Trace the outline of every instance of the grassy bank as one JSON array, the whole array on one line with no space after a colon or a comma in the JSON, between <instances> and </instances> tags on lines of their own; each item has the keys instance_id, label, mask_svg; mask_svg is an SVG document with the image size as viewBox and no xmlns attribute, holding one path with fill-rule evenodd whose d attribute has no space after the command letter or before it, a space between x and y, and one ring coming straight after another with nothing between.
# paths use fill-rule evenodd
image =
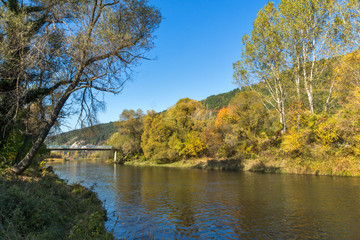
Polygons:
<instances>
[{"instance_id":1,"label":"grassy bank","mask_svg":"<svg viewBox=\"0 0 360 240\"><path fill-rule=\"evenodd\" d=\"M36 172L29 172L23 176L16 176L3 170L0 174L0 239L8 240L25 239L114 239L113 235L107 232L104 224L106 220L106 212L96 194L92 191L78 184L69 185L52 173L41 174Z\"/></svg>"},{"instance_id":2,"label":"grassy bank","mask_svg":"<svg viewBox=\"0 0 360 240\"><path fill-rule=\"evenodd\" d=\"M360 176L360 159L353 156L348 156L333 154L326 154L318 149L307 156L299 156L297 157L285 155L279 151L266 151L258 155L246 158L228 159L201 158L195 159L183 160L170 163L160 163L154 160L140 161L142 160L134 160L125 162L125 165L132 166L154 166L165 167L188 168L210 169L227 170L237 170L257 172L278 173L303 174L338 176Z\"/></svg>"},{"instance_id":3,"label":"grassy bank","mask_svg":"<svg viewBox=\"0 0 360 240\"><path fill-rule=\"evenodd\" d=\"M143 156L125 162L124 164L128 166L151 166L162 167L185 168L211 169L224 170L238 170L258 172L279 173L302 174L337 176L360 176L360 159L356 156L339 153L333 149L319 146L313 146L313 148L309 148L305 154L297 156L285 154L279 149L273 148L267 151L263 151L261 154L235 158L226 159L206 158L196 158L164 163L158 160L144 160ZM48 163L60 161L65 161L62 159L48 159ZM103 161L100 159L80 159L83 161ZM106 163L112 164L114 159L107 159Z\"/></svg>"},{"instance_id":4,"label":"grassy bank","mask_svg":"<svg viewBox=\"0 0 360 240\"><path fill-rule=\"evenodd\" d=\"M233 159L226 159L220 160L209 158L198 158L196 159L191 159L178 161L170 163L159 163L158 161L152 160L145 161L135 160L125 162L124 164L128 166L153 166L165 167L188 168L210 169L227 170L239 170L243 169L243 165L241 160Z\"/></svg>"}]
</instances>

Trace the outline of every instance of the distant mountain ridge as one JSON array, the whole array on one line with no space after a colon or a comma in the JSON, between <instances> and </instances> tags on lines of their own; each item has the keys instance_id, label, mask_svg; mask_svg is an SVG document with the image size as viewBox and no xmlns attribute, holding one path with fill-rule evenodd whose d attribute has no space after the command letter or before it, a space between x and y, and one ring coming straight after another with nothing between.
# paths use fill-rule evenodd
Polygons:
<instances>
[{"instance_id":1,"label":"distant mountain ridge","mask_svg":"<svg viewBox=\"0 0 360 240\"><path fill-rule=\"evenodd\" d=\"M105 144L107 139L113 134L117 131L117 127L114 126L114 122L110 122L96 125L92 127L88 127L86 128L73 130L68 132L62 133L56 135L50 136L46 139L45 143L49 145L71 145L76 142L80 141L85 145L91 144L92 145L101 145ZM199 101L208 109L217 110L227 106L230 101L237 93L242 91L238 88L224 93L212 95L203 100Z\"/></svg>"},{"instance_id":2,"label":"distant mountain ridge","mask_svg":"<svg viewBox=\"0 0 360 240\"><path fill-rule=\"evenodd\" d=\"M117 127L115 127L113 122L108 123L100 124L94 126L81 129L78 129L63 133L58 134L56 135L50 136L46 139L45 143L49 145L71 145L76 142L82 142L83 145L103 145L110 136L117 131Z\"/></svg>"}]
</instances>

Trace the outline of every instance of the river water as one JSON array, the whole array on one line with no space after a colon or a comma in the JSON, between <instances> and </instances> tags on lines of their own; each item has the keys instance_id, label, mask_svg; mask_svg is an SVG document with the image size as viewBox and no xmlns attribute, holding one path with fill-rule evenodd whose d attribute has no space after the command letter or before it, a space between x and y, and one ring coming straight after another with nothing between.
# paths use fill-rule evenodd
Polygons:
<instances>
[{"instance_id":1,"label":"river water","mask_svg":"<svg viewBox=\"0 0 360 240\"><path fill-rule=\"evenodd\" d=\"M116 238L141 239L300 239L360 239L360 178L354 177L337 177L251 173L247 172L188 169L176 169L156 167L130 167L98 163L76 162L53 163L55 171L61 178L66 179L70 182L79 182L88 187L93 187L103 201L108 213L107 230L114 231Z\"/></svg>"}]
</instances>

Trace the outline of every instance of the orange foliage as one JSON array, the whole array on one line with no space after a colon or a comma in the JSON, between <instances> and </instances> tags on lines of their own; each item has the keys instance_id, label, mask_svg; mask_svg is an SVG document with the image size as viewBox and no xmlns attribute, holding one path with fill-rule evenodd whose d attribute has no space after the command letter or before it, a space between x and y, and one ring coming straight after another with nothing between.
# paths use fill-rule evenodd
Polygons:
<instances>
[{"instance_id":1,"label":"orange foliage","mask_svg":"<svg viewBox=\"0 0 360 240\"><path fill-rule=\"evenodd\" d=\"M230 117L229 109L225 107L224 107L220 109L219 113L218 113L215 121L215 125L216 127L220 127L222 126L229 121Z\"/></svg>"}]
</instances>

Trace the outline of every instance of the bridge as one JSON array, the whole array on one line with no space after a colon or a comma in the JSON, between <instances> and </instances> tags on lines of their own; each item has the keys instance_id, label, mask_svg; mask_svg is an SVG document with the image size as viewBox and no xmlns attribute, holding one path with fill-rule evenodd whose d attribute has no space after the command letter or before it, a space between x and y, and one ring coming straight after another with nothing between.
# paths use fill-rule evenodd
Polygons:
<instances>
[{"instance_id":1,"label":"bridge","mask_svg":"<svg viewBox=\"0 0 360 240\"><path fill-rule=\"evenodd\" d=\"M117 160L117 151L120 151L120 149L117 149L112 146L107 146L89 145L47 145L47 149L53 151L114 151L114 162L118 161Z\"/></svg>"},{"instance_id":2,"label":"bridge","mask_svg":"<svg viewBox=\"0 0 360 240\"><path fill-rule=\"evenodd\" d=\"M77 151L81 150L94 151L112 151L110 150L117 151L115 150L119 151L119 149L116 149L112 146L107 146L89 145L47 145L47 149L49 150L60 151Z\"/></svg>"}]
</instances>

